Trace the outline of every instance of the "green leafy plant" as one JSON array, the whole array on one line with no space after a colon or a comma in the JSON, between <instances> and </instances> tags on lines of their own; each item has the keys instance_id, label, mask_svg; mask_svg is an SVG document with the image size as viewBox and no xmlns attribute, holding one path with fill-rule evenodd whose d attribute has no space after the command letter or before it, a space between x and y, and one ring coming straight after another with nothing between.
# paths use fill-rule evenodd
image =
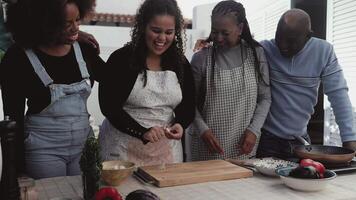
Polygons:
<instances>
[{"instance_id":1,"label":"green leafy plant","mask_svg":"<svg viewBox=\"0 0 356 200\"><path fill-rule=\"evenodd\" d=\"M83 199L88 200L93 199L93 198L95 194L99 189L100 179L102 167L100 155L100 149L99 144L97 140L94 136L92 136L87 139L81 156L80 163L80 167L82 172L83 194Z\"/></svg>"}]
</instances>

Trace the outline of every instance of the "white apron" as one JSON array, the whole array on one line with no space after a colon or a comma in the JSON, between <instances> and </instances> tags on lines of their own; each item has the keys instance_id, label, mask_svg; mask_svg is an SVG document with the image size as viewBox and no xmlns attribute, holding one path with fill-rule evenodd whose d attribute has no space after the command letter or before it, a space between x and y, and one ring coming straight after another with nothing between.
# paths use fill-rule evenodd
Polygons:
<instances>
[{"instance_id":1,"label":"white apron","mask_svg":"<svg viewBox=\"0 0 356 200\"><path fill-rule=\"evenodd\" d=\"M143 73L139 74L137 78L134 86L123 108L126 112L142 126L148 128L155 126L171 126L174 119L174 110L182 99L182 92L176 74L171 71L151 71L147 70L147 85L143 87ZM113 160L117 159L124 160L128 160L134 162L139 166L146 165L181 162L183 161L183 154L181 140L169 140L165 138L156 143L148 143L144 145L141 140L137 138L122 132L113 127L109 121L105 119L101 127L99 138L103 160Z\"/></svg>"}]
</instances>

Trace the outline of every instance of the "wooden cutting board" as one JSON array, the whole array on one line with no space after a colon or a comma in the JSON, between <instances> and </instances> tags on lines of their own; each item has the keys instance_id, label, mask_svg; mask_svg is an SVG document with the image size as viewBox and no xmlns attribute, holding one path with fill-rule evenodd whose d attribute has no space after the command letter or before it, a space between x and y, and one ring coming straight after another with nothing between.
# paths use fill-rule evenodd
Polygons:
<instances>
[{"instance_id":1,"label":"wooden cutting board","mask_svg":"<svg viewBox=\"0 0 356 200\"><path fill-rule=\"evenodd\" d=\"M156 186L160 187L164 187L182 185L190 184L213 181L218 181L250 177L254 174L251 170L238 166L226 161L222 160L210 160L208 161L203 161L180 163L170 164L166 164L164 169L161 165L139 167L137 171L138 174L148 180L152 181Z\"/></svg>"}]
</instances>

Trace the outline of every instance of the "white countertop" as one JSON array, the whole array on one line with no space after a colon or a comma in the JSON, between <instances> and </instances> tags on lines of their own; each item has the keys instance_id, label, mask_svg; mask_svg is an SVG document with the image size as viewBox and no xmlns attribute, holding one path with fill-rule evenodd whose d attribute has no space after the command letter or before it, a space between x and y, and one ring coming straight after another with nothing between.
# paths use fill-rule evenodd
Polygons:
<instances>
[{"instance_id":1,"label":"white countertop","mask_svg":"<svg viewBox=\"0 0 356 200\"><path fill-rule=\"evenodd\" d=\"M290 189L284 185L278 177L274 178L263 176L257 173L251 178L238 179L234 180L213 182L171 187L164 188L160 188L147 184L143 184L131 176L116 189L124 196L137 189L144 189L152 191L164 200L231 200L237 199L242 200L290 200L356 200L356 172L348 174L340 175L329 184L326 189L318 192L302 192ZM71 177L60 177L36 180L36 190L38 191L40 200L49 200L58 197L62 197L72 199L82 199L82 185L80 176L75 176Z\"/></svg>"}]
</instances>

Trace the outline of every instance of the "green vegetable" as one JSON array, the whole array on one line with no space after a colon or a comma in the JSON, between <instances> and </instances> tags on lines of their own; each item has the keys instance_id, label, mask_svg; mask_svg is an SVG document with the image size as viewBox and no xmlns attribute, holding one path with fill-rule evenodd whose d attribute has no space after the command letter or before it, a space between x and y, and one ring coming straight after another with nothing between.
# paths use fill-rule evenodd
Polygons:
<instances>
[{"instance_id":1,"label":"green vegetable","mask_svg":"<svg viewBox=\"0 0 356 200\"><path fill-rule=\"evenodd\" d=\"M93 198L95 194L99 189L100 178L101 174L102 167L100 155L100 149L99 144L97 140L94 136L88 138L83 149L80 161L80 167L82 172L83 192L83 196L85 200L88 200Z\"/></svg>"}]
</instances>

